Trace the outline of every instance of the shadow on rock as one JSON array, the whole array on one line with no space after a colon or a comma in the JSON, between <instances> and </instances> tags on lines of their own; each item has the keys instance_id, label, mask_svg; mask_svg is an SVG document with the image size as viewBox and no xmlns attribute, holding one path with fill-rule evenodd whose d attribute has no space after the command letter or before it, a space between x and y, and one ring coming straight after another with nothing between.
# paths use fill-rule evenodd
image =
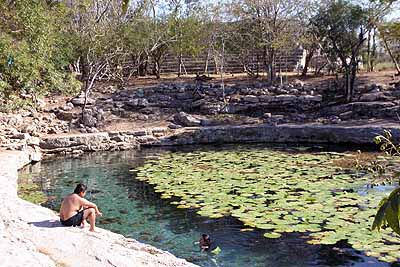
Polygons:
<instances>
[{"instance_id":1,"label":"shadow on rock","mask_svg":"<svg viewBox=\"0 0 400 267\"><path fill-rule=\"evenodd\" d=\"M64 227L59 220L43 220L45 221L34 222L30 222L27 224L33 225L37 227L51 228L60 227Z\"/></svg>"}]
</instances>

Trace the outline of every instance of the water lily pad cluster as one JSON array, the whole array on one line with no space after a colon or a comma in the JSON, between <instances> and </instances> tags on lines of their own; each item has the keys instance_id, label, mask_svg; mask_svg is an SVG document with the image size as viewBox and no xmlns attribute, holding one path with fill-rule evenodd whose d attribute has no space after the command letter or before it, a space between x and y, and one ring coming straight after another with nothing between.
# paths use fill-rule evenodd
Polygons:
<instances>
[{"instance_id":1,"label":"water lily pad cluster","mask_svg":"<svg viewBox=\"0 0 400 267\"><path fill-rule=\"evenodd\" d=\"M367 190L365 186L368 178L349 170L339 168L332 163L345 155L334 153L320 153L312 154L298 153L292 154L270 149L243 149L232 151L203 151L187 153L171 153L163 155L160 159L147 162L143 167L135 170L136 178L154 185L156 191L161 193L161 197L167 199L174 198L171 202L179 208L196 208L199 215L214 218L232 215L244 223L244 229L256 228L265 230L265 238L279 238L282 234L294 232L304 233L304 237L310 244L335 244L341 240L346 240L356 249L387 262L397 261L400 257L400 238L388 230L379 233L370 231L377 205L385 192L374 190Z\"/></svg>"}]
</instances>

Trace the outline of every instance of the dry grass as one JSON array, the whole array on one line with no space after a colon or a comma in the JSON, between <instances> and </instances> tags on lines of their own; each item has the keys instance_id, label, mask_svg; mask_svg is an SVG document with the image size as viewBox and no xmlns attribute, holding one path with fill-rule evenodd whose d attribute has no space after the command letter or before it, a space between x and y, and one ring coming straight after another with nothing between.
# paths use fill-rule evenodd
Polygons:
<instances>
[{"instance_id":1,"label":"dry grass","mask_svg":"<svg viewBox=\"0 0 400 267\"><path fill-rule=\"evenodd\" d=\"M360 153L355 153L349 154L349 156L338 159L333 161L333 165L339 167L346 169L361 168L363 169L363 165L364 166L370 165L370 163L377 160L377 158L380 154L381 153L362 152Z\"/></svg>"}]
</instances>

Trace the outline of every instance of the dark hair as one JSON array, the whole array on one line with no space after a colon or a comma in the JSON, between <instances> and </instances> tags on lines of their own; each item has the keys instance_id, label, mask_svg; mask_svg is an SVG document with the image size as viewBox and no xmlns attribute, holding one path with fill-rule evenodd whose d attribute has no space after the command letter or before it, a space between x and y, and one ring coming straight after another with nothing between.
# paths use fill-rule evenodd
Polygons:
<instances>
[{"instance_id":1,"label":"dark hair","mask_svg":"<svg viewBox=\"0 0 400 267\"><path fill-rule=\"evenodd\" d=\"M205 240L211 239L210 238L208 234L207 234L202 234L202 238Z\"/></svg>"},{"instance_id":2,"label":"dark hair","mask_svg":"<svg viewBox=\"0 0 400 267\"><path fill-rule=\"evenodd\" d=\"M76 186L76 187L74 191L75 194L80 194L81 192L85 192L87 188L86 187L84 184L80 183Z\"/></svg>"}]
</instances>

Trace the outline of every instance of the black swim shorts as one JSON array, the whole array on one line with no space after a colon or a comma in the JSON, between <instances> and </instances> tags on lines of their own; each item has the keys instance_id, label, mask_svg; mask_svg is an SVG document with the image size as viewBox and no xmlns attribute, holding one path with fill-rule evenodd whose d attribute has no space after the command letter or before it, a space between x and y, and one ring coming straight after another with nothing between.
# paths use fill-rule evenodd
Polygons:
<instances>
[{"instance_id":1,"label":"black swim shorts","mask_svg":"<svg viewBox=\"0 0 400 267\"><path fill-rule=\"evenodd\" d=\"M73 216L66 220L61 220L60 218L60 222L65 226L80 226L83 220L83 216L84 210L80 210L82 211L78 211L76 215Z\"/></svg>"}]
</instances>

